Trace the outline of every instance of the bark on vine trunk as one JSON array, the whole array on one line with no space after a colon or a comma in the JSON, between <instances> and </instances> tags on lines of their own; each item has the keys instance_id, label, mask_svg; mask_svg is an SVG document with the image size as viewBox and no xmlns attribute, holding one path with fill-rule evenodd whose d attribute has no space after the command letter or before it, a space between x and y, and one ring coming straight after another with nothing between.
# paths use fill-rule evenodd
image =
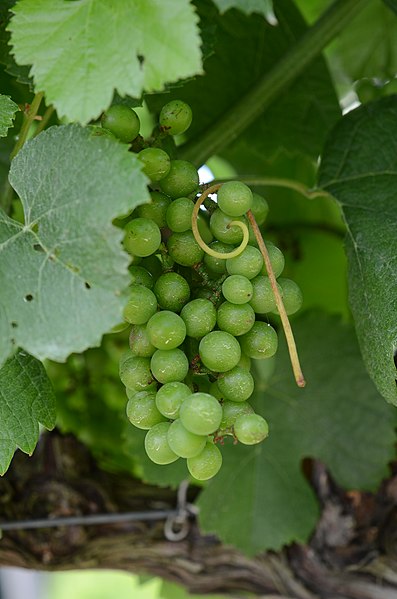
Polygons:
<instances>
[{"instance_id":1,"label":"bark on vine trunk","mask_svg":"<svg viewBox=\"0 0 397 599\"><path fill-rule=\"evenodd\" d=\"M0 542L0 565L15 566L40 570L58 570L96 568L110 568L157 575L182 584L195 593L223 593L238 596L247 591L262 597L283 599L397 599L397 559L396 550L397 528L397 476L393 472L376 495L356 492L346 493L335 485L321 464L311 463L306 467L322 507L322 517L309 544L305 546L294 545L279 554L269 553L248 558L232 547L223 545L216 537L202 534L195 519L191 519L188 537L180 542L165 541L163 522L138 522L5 532ZM0 519L4 521L138 510L174 509L177 504L175 491L150 486L126 476L109 474L98 468L83 446L73 438L53 434L44 436L32 459L19 453L6 476L0 480ZM199 491L191 488L191 500Z\"/></svg>"}]
</instances>

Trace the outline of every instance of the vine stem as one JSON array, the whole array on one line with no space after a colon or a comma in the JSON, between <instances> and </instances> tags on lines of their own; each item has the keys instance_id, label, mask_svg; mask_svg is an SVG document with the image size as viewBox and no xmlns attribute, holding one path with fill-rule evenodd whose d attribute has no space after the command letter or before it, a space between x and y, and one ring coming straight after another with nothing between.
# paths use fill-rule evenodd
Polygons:
<instances>
[{"instance_id":1,"label":"vine stem","mask_svg":"<svg viewBox=\"0 0 397 599\"><path fill-rule=\"evenodd\" d=\"M292 366L296 382L299 387L305 387L306 383L300 364L295 341L290 323L277 285L276 278L273 271L269 255L256 220L251 210L248 210L247 216L253 230L265 263L266 268L281 320L287 343Z\"/></svg>"},{"instance_id":2,"label":"vine stem","mask_svg":"<svg viewBox=\"0 0 397 599\"><path fill-rule=\"evenodd\" d=\"M39 123L37 128L35 132L35 136L36 136L44 130L48 123L55 109L51 104L46 110L40 122Z\"/></svg>"},{"instance_id":3,"label":"vine stem","mask_svg":"<svg viewBox=\"0 0 397 599\"><path fill-rule=\"evenodd\" d=\"M328 198L332 198L333 196L324 190L318 188L310 189L304 184L298 181L283 178L265 177L243 176L239 175L238 179L250 186L277 187L287 188L295 191L308 199L315 199L321 197ZM235 180L235 176L230 178L216 179L209 183L205 183L199 187L204 190L213 185Z\"/></svg>"},{"instance_id":4,"label":"vine stem","mask_svg":"<svg viewBox=\"0 0 397 599\"><path fill-rule=\"evenodd\" d=\"M321 52L338 33L368 4L370 0L337 0L321 16L277 63L272 69L263 75L252 89L218 119L215 125L209 128L193 140L186 143L179 148L179 157L200 166L211 156L218 153L233 142L243 131L249 127L277 97L283 89L296 80L304 70Z\"/></svg>"},{"instance_id":5,"label":"vine stem","mask_svg":"<svg viewBox=\"0 0 397 599\"><path fill-rule=\"evenodd\" d=\"M26 141L29 131L31 125L37 115L37 113L44 95L44 92L38 92L34 97L32 102L30 106L25 110L23 123L21 127L20 133L17 141L11 153L10 157L11 161L16 155L22 147Z\"/></svg>"}]
</instances>

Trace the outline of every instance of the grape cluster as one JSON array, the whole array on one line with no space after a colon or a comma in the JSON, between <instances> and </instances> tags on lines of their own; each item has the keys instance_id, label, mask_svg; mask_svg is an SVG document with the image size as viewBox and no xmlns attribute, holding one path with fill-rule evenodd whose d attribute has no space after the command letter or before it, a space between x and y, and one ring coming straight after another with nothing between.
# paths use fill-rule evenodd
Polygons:
<instances>
[{"instance_id":1,"label":"grape cluster","mask_svg":"<svg viewBox=\"0 0 397 599\"><path fill-rule=\"evenodd\" d=\"M221 468L222 456L218 446L226 435L231 435L236 442L252 445L262 441L269 435L266 419L256 413L248 401L254 390L254 380L250 371L251 359L268 359L276 353L278 342L276 330L268 323L269 313L277 313L276 301L257 240L245 214L250 210L259 226L263 224L268 214L268 202L240 181L229 181L218 188L216 201L207 197L195 220L194 209L200 187L198 172L191 162L171 158L161 146L161 139L186 132L193 116L190 107L180 100L168 102L161 110L157 135L151 145L139 138L139 120L135 112L127 106L114 106L103 116L102 126L123 141L132 142L150 182L151 203L136 207L125 226L124 247L131 256L130 272L132 277L129 299L124 311L124 319L132 325L129 340L130 349L120 360L120 376L128 395L127 416L134 426L146 430L145 449L150 459L157 464L167 464L186 457L188 470L195 479L205 480L214 476ZM302 304L301 290L292 280L281 277L284 266L284 255L274 244L265 242L287 314L295 313ZM241 250L245 230L250 242ZM199 239L192 229L197 219Z\"/></svg>"}]
</instances>

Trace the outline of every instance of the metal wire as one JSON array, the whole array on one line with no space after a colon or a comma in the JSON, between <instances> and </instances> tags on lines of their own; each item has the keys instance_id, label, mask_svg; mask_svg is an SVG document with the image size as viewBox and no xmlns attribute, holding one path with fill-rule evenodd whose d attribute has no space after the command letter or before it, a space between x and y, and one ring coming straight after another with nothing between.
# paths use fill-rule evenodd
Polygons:
<instances>
[{"instance_id":1,"label":"metal wire","mask_svg":"<svg viewBox=\"0 0 397 599\"><path fill-rule=\"evenodd\" d=\"M133 521L155 521L175 517L179 514L179 510L175 509L173 510L159 510L136 512L131 512L108 514L100 514L81 516L66 517L42 519L26 520L6 522L0 522L0 531L22 530L68 526L77 526L75 525L85 526L101 524L110 524Z\"/></svg>"}]
</instances>

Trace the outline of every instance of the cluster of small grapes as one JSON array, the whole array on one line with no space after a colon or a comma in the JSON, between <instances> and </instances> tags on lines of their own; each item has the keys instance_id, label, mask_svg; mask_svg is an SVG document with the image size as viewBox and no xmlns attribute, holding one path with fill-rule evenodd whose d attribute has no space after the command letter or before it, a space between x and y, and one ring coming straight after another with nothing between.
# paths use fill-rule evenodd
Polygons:
<instances>
[{"instance_id":1,"label":"cluster of small grapes","mask_svg":"<svg viewBox=\"0 0 397 599\"><path fill-rule=\"evenodd\" d=\"M268 359L277 351L278 339L275 329L266 321L270 312L277 312L276 301L256 238L245 214L250 210L258 225L262 225L268 213L267 201L240 181L225 182L217 191L217 201L207 198L202 209L194 211L200 184L195 165L183 160L172 160L164 149L153 145L139 150L138 156L150 181L151 203L136 208L125 226L124 247L132 255L130 296L124 312L124 319L132 325L129 351L122 356L119 374L128 395L127 414L132 424L146 431L145 448L149 458L158 464L170 464L180 457L186 458L189 471L196 479L205 480L215 476L222 464L222 455L217 445L227 435L232 435L235 441L250 445L261 442L269 435L266 419L255 413L248 401L254 390L254 380L250 371L251 359ZM133 110L125 106L113 106L103 117L102 126L123 141L136 143L139 130L139 119ZM180 135L189 127L192 116L190 107L182 101L170 101L161 111L159 133L154 144L167 135ZM301 308L302 298L299 287L290 279L278 278L277 284L287 312L291 314ZM284 267L284 255L275 245L266 243L275 278L280 276ZM249 241L242 250L245 234ZM193 234L196 222L199 234Z\"/></svg>"}]
</instances>

